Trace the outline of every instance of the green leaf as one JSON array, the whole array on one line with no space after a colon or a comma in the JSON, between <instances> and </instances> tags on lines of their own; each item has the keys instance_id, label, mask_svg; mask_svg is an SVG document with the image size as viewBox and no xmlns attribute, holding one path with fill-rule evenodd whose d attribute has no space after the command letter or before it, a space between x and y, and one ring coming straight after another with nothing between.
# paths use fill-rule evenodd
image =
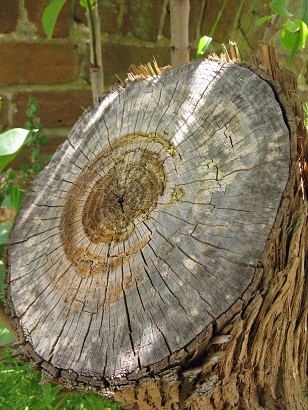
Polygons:
<instances>
[{"instance_id":1,"label":"green leaf","mask_svg":"<svg viewBox=\"0 0 308 410\"><path fill-rule=\"evenodd\" d=\"M19 128L15 128L4 133L0 134L0 173L6 165L14 158L22 147L28 142L26 137L30 134L28 130Z\"/></svg>"},{"instance_id":2,"label":"green leaf","mask_svg":"<svg viewBox=\"0 0 308 410\"><path fill-rule=\"evenodd\" d=\"M90 406L91 410L98 410L102 409L102 407L103 401L101 397L93 394L94 393L89 393L85 395L85 397L88 402Z\"/></svg>"},{"instance_id":3,"label":"green leaf","mask_svg":"<svg viewBox=\"0 0 308 410\"><path fill-rule=\"evenodd\" d=\"M42 22L43 28L48 39L51 39L52 37L56 21L61 10L66 1L67 0L50 0L50 4L46 7L43 13L42 20Z\"/></svg>"},{"instance_id":4,"label":"green leaf","mask_svg":"<svg viewBox=\"0 0 308 410\"><path fill-rule=\"evenodd\" d=\"M43 169L43 166L39 163L41 162L35 162L32 167L33 172L37 174Z\"/></svg>"},{"instance_id":5,"label":"green leaf","mask_svg":"<svg viewBox=\"0 0 308 410\"><path fill-rule=\"evenodd\" d=\"M0 346L1 346L5 345L14 341L14 335L0 323Z\"/></svg>"},{"instance_id":6,"label":"green leaf","mask_svg":"<svg viewBox=\"0 0 308 410\"><path fill-rule=\"evenodd\" d=\"M295 33L300 28L298 24L289 19L288 19L285 24L285 28L289 31L293 33Z\"/></svg>"},{"instance_id":7,"label":"green leaf","mask_svg":"<svg viewBox=\"0 0 308 410\"><path fill-rule=\"evenodd\" d=\"M294 50L295 44L297 45L297 48L295 52L301 47L305 47L306 41L308 34L308 29L306 24L301 20L295 20L294 22L295 26L292 25L292 28L296 26L298 30L294 31L288 30L288 26L286 23L285 25L282 29L280 38L282 44L286 49L290 51Z\"/></svg>"},{"instance_id":8,"label":"green leaf","mask_svg":"<svg viewBox=\"0 0 308 410\"><path fill-rule=\"evenodd\" d=\"M21 204L25 196L25 192L20 189L20 188L16 186L12 186L10 189L9 193L5 198L3 201L1 206L7 208L16 210L18 212L20 209Z\"/></svg>"},{"instance_id":9,"label":"green leaf","mask_svg":"<svg viewBox=\"0 0 308 410\"><path fill-rule=\"evenodd\" d=\"M41 386L41 391L42 389L43 396L32 408L32 410L40 410L48 408L48 407L59 391L62 390L62 386L54 385L48 383Z\"/></svg>"},{"instance_id":10,"label":"green leaf","mask_svg":"<svg viewBox=\"0 0 308 410\"><path fill-rule=\"evenodd\" d=\"M195 59L199 59L202 58L206 51L208 47L212 40L212 38L207 36L202 36L199 41L197 50L196 54Z\"/></svg>"},{"instance_id":11,"label":"green leaf","mask_svg":"<svg viewBox=\"0 0 308 410\"><path fill-rule=\"evenodd\" d=\"M31 97L29 99L28 105L28 109L26 110L26 114L28 117L35 116L38 112L37 100L35 98Z\"/></svg>"},{"instance_id":12,"label":"green leaf","mask_svg":"<svg viewBox=\"0 0 308 410\"><path fill-rule=\"evenodd\" d=\"M96 0L80 0L80 5L88 10L89 10L89 6L90 6L90 10L93 10L95 8L96 4Z\"/></svg>"},{"instance_id":13,"label":"green leaf","mask_svg":"<svg viewBox=\"0 0 308 410\"><path fill-rule=\"evenodd\" d=\"M11 170L9 171L7 176L9 180L12 180L16 178L16 174L14 170Z\"/></svg>"},{"instance_id":14,"label":"green leaf","mask_svg":"<svg viewBox=\"0 0 308 410\"><path fill-rule=\"evenodd\" d=\"M301 20L295 20L294 22L298 27L297 31L293 32L288 30L286 24L282 29L280 38L283 46L284 47L291 52L289 61L288 66L290 67L293 61L297 51L302 47L305 47L306 42L308 34L308 29L306 24Z\"/></svg>"},{"instance_id":15,"label":"green leaf","mask_svg":"<svg viewBox=\"0 0 308 410\"><path fill-rule=\"evenodd\" d=\"M294 15L290 13L289 13L287 9L287 0L272 0L269 5L273 12L279 15L280 16L287 17L291 17Z\"/></svg>"},{"instance_id":16,"label":"green leaf","mask_svg":"<svg viewBox=\"0 0 308 410\"><path fill-rule=\"evenodd\" d=\"M9 222L5 224L1 223L0 224L0 245L7 245L9 242L9 234L11 230L13 223L12 221Z\"/></svg>"},{"instance_id":17,"label":"green leaf","mask_svg":"<svg viewBox=\"0 0 308 410\"><path fill-rule=\"evenodd\" d=\"M288 17L288 18L292 16L292 14L287 11L287 0L273 0L269 5L272 11L277 14L284 17Z\"/></svg>"},{"instance_id":18,"label":"green leaf","mask_svg":"<svg viewBox=\"0 0 308 410\"><path fill-rule=\"evenodd\" d=\"M41 145L46 146L48 143L48 138L46 134L42 134L44 135L40 136L39 140L40 140Z\"/></svg>"},{"instance_id":19,"label":"green leaf","mask_svg":"<svg viewBox=\"0 0 308 410\"><path fill-rule=\"evenodd\" d=\"M21 166L20 169L22 172L27 173L29 170L28 166L25 164Z\"/></svg>"},{"instance_id":20,"label":"green leaf","mask_svg":"<svg viewBox=\"0 0 308 410\"><path fill-rule=\"evenodd\" d=\"M272 20L272 19L274 16L274 14L270 15L268 15L261 18L256 21L256 25L260 25L267 21Z\"/></svg>"}]
</instances>

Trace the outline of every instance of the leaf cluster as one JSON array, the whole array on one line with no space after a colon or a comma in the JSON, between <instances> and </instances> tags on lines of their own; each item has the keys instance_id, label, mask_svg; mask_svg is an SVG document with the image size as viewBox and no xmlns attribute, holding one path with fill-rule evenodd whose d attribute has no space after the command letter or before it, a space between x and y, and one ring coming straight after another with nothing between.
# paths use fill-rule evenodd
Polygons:
<instances>
[{"instance_id":1,"label":"leaf cluster","mask_svg":"<svg viewBox=\"0 0 308 410\"><path fill-rule=\"evenodd\" d=\"M44 31L48 39L51 39L53 34L54 29L58 16L60 12L67 0L51 0L44 10L42 17L42 23ZM96 0L80 0L80 5L87 9L87 10L92 11L96 5Z\"/></svg>"},{"instance_id":2,"label":"leaf cluster","mask_svg":"<svg viewBox=\"0 0 308 410\"><path fill-rule=\"evenodd\" d=\"M274 14L268 15L258 20L257 20L256 24L259 25L274 18L275 14L282 17L286 19L284 24L281 30L280 38L282 46L290 52L290 56L288 64L289 68L290 67L298 50L305 47L308 34L308 0L303 0L302 15L302 19L291 20L292 15L287 9L287 0L273 0L269 5Z\"/></svg>"},{"instance_id":3,"label":"leaf cluster","mask_svg":"<svg viewBox=\"0 0 308 410\"><path fill-rule=\"evenodd\" d=\"M14 409L15 410L110 410L120 410L119 405L110 400L101 397L93 393L77 393L63 392L62 386L49 383L40 385L40 372L31 370L30 365L13 358L8 358L0 362L0 388L1 392L0 399L0 410Z\"/></svg>"}]
</instances>

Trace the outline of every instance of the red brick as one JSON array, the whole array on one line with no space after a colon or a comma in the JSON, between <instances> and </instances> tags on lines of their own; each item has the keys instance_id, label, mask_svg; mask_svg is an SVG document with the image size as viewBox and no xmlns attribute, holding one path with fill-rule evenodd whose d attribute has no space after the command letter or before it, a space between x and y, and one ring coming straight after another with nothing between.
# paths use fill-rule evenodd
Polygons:
<instances>
[{"instance_id":1,"label":"red brick","mask_svg":"<svg viewBox=\"0 0 308 410\"><path fill-rule=\"evenodd\" d=\"M227 34L234 17L239 1L240 0L230 0L223 11L215 30L212 36L214 41L221 43L223 42ZM206 35L209 36L219 14L224 2L224 0L207 1L203 22L201 29L202 35Z\"/></svg>"},{"instance_id":2,"label":"red brick","mask_svg":"<svg viewBox=\"0 0 308 410\"><path fill-rule=\"evenodd\" d=\"M126 35L131 32L135 36L143 40L152 41L157 41L157 39L160 22L164 1L162 0L149 0L147 1L134 1L126 2L126 7L123 19L123 23L122 25L121 32Z\"/></svg>"},{"instance_id":3,"label":"red brick","mask_svg":"<svg viewBox=\"0 0 308 410\"><path fill-rule=\"evenodd\" d=\"M197 37L197 29L198 23L202 13L203 2L205 2L202 0L191 0L190 3L189 27L189 41L193 41L198 40Z\"/></svg>"},{"instance_id":4,"label":"red brick","mask_svg":"<svg viewBox=\"0 0 308 410\"><path fill-rule=\"evenodd\" d=\"M90 89L86 90L38 91L16 93L13 98L13 102L16 108L12 118L13 127L23 127L26 121L26 114L29 98L32 97L37 98L39 111L38 115L42 124L46 128L72 126L78 119L85 109L92 105L92 94Z\"/></svg>"},{"instance_id":5,"label":"red brick","mask_svg":"<svg viewBox=\"0 0 308 410\"><path fill-rule=\"evenodd\" d=\"M2 95L0 113L0 132L4 131L7 128L8 124L8 106L9 102L7 101L6 97Z\"/></svg>"},{"instance_id":6,"label":"red brick","mask_svg":"<svg viewBox=\"0 0 308 410\"><path fill-rule=\"evenodd\" d=\"M52 42L47 42L43 43L37 42L33 43L21 42L11 42L9 43L0 43L0 54L1 58L0 71L0 85L31 84L45 84L66 82L76 80L78 76L78 55L75 48L70 44L60 44Z\"/></svg>"},{"instance_id":7,"label":"red brick","mask_svg":"<svg viewBox=\"0 0 308 410\"><path fill-rule=\"evenodd\" d=\"M202 7L204 0L190 0L190 4L189 25L189 41L192 42L196 40L197 34L197 28L198 24L202 11ZM168 2L167 9L167 13L166 18L164 23L163 32L164 37L169 38L170 38L170 7Z\"/></svg>"},{"instance_id":8,"label":"red brick","mask_svg":"<svg viewBox=\"0 0 308 410\"><path fill-rule=\"evenodd\" d=\"M99 0L98 5L98 10L100 18L101 32L114 33L118 32L118 19L120 15L121 0L113 0L112 2L108 1L108 2ZM75 21L83 24L87 25L86 9L80 5L79 0L76 5L75 12Z\"/></svg>"},{"instance_id":9,"label":"red brick","mask_svg":"<svg viewBox=\"0 0 308 410\"><path fill-rule=\"evenodd\" d=\"M18 0L0 0L0 33L7 33L14 32L16 27L18 16Z\"/></svg>"},{"instance_id":10,"label":"red brick","mask_svg":"<svg viewBox=\"0 0 308 410\"><path fill-rule=\"evenodd\" d=\"M136 65L148 63L153 61L153 56L155 57L160 67L170 64L170 53L169 46L156 46L152 48L135 44L106 43L102 43L102 54L104 73L104 80L105 90L115 85L117 81L116 74L124 81L127 75L130 65L134 64ZM84 62L86 69L86 73L85 80L90 84L89 63L89 59Z\"/></svg>"},{"instance_id":11,"label":"red brick","mask_svg":"<svg viewBox=\"0 0 308 410\"><path fill-rule=\"evenodd\" d=\"M170 26L170 4L168 1L167 8L167 12L166 17L164 22L163 31L163 35L165 38L169 38L171 37ZM191 12L191 7L190 9L190 14Z\"/></svg>"},{"instance_id":12,"label":"red brick","mask_svg":"<svg viewBox=\"0 0 308 410\"><path fill-rule=\"evenodd\" d=\"M78 1L75 5L74 19L77 23L87 25L86 9L85 8L81 6L79 2Z\"/></svg>"},{"instance_id":13,"label":"red brick","mask_svg":"<svg viewBox=\"0 0 308 410\"><path fill-rule=\"evenodd\" d=\"M37 33L41 36L46 36L42 26L42 18L43 12L45 8L50 2L50 0L42 0L38 1L34 0L25 0L25 7L28 14L28 18L30 22L34 23L37 28ZM66 2L60 12L57 19L53 35L53 37L63 37L68 36L69 32L69 2Z\"/></svg>"},{"instance_id":14,"label":"red brick","mask_svg":"<svg viewBox=\"0 0 308 410\"><path fill-rule=\"evenodd\" d=\"M249 2L244 2L242 10L239 16L238 27L234 27L232 35L233 39L237 41L239 48L253 50L255 54L258 48L258 44L262 39L266 27L266 23L261 25L256 25L255 22L260 18L266 15L272 14L272 12L267 4L271 0L267 0L262 3L258 9L255 7L250 7L253 5ZM246 35L247 41L245 38Z\"/></svg>"},{"instance_id":15,"label":"red brick","mask_svg":"<svg viewBox=\"0 0 308 410\"><path fill-rule=\"evenodd\" d=\"M104 80L106 88L116 83L116 73L123 81L126 77L127 71L131 64L139 65L140 63L145 64L153 61L153 56L155 57L160 67L170 64L170 54L169 47L158 47L158 46L151 48L143 46L119 44L109 44L103 44L102 49L102 53L104 68Z\"/></svg>"}]
</instances>

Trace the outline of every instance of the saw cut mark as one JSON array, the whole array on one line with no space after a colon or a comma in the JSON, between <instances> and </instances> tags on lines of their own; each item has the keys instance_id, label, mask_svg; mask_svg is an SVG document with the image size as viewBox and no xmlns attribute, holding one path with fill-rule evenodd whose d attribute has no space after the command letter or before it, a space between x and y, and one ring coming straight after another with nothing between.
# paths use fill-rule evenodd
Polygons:
<instances>
[{"instance_id":1,"label":"saw cut mark","mask_svg":"<svg viewBox=\"0 0 308 410\"><path fill-rule=\"evenodd\" d=\"M233 317L237 305L253 281L255 270L274 223L289 174L288 162L290 158L289 133L279 104L269 84L248 68L219 61L200 61L147 77L144 66L134 76L143 76L126 87L107 95L98 107L85 113L74 127L69 138L54 155L49 165L35 180L25 200L11 236L10 255L10 299L17 319L31 349L49 368L65 372L71 371L80 379L101 377L112 387L144 374L155 374L168 366L179 366L179 358L193 357L195 347L203 343L214 323Z\"/></svg>"}]
</instances>

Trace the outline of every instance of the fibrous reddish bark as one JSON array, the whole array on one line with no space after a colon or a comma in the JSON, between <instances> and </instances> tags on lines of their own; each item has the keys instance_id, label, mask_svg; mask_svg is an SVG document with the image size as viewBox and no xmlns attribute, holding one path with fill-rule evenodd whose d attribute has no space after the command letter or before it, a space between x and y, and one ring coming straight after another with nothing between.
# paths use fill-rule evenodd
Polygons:
<instances>
[{"instance_id":1,"label":"fibrous reddish bark","mask_svg":"<svg viewBox=\"0 0 308 410\"><path fill-rule=\"evenodd\" d=\"M307 317L307 298L304 290L307 283L307 202L303 199L305 174L305 128L300 117L300 106L293 97L293 113L287 102L296 90L289 74L280 70L270 55L271 48L265 47L261 49L264 62L259 70L223 60L197 62L140 80L107 96L99 107L84 114L74 128L69 139L54 156L49 166L34 182L15 225L11 239L9 304L21 345L20 351L42 369L44 380L56 380L70 388L91 389L102 394L114 394L124 408L157 409L191 408L304 409L304 398L301 392L307 361L306 321ZM283 79L285 94L272 80Z\"/></svg>"}]
</instances>

